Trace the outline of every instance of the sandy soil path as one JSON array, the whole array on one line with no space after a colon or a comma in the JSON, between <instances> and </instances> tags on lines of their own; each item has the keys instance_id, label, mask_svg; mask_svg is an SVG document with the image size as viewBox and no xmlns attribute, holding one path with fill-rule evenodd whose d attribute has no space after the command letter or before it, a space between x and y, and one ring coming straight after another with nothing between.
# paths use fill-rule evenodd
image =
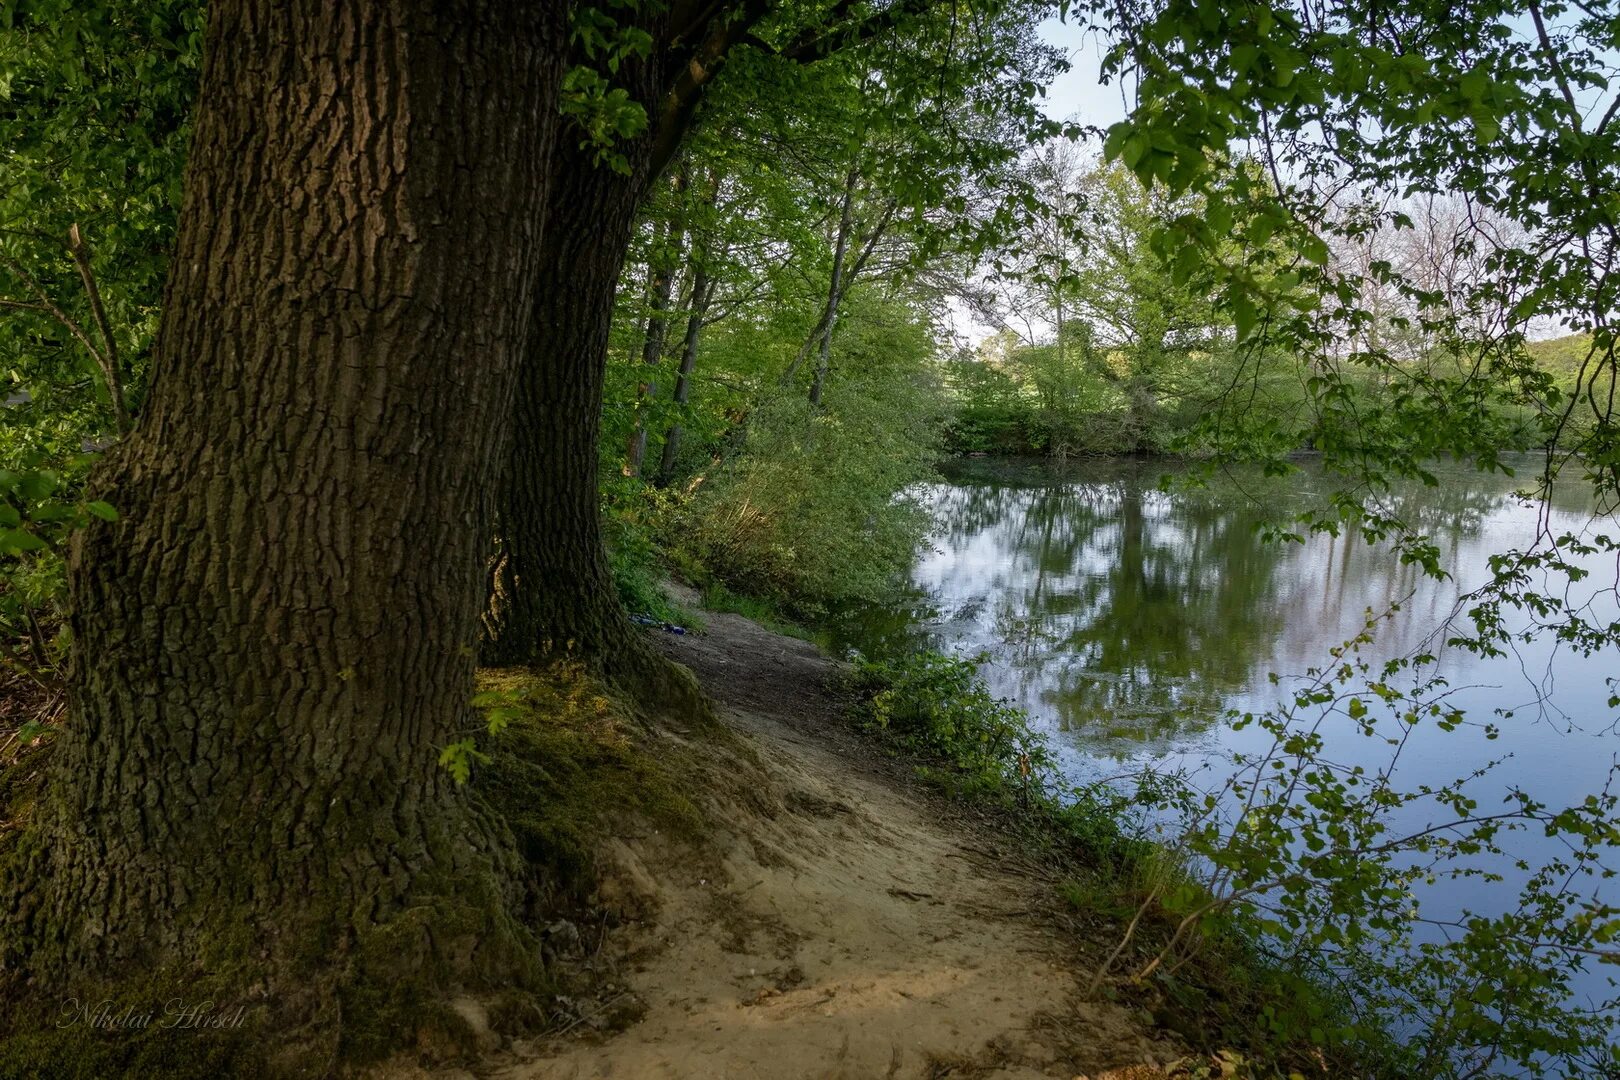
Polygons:
<instances>
[{"instance_id":1,"label":"sandy soil path","mask_svg":"<svg viewBox=\"0 0 1620 1080\"><path fill-rule=\"evenodd\" d=\"M621 887L643 894L650 916L605 942L642 1017L621 1031L515 1044L477 1073L506 1080L593 1080L597 1078L753 1078L1076 1077L1143 1078L1161 1075L1156 1069L1131 1067L1176 1058L1176 1050L1122 1009L1076 1002L1075 948L1040 915L1053 904L1052 885L1016 865L1008 849L943 812L939 801L896 776L840 722L833 664L809 644L775 635L736 615L710 614L704 635L659 635L670 655L691 667L720 704L725 721L744 735L781 792L776 813L735 815L716 842L717 861L702 865L669 860L654 836L615 842Z\"/></svg>"}]
</instances>

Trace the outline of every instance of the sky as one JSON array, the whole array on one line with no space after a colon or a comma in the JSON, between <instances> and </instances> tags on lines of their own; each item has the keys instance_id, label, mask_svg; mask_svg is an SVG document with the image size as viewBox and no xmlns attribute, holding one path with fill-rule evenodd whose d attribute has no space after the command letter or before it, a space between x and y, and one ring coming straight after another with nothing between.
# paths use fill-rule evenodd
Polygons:
<instances>
[{"instance_id":1,"label":"sky","mask_svg":"<svg viewBox=\"0 0 1620 1080\"><path fill-rule=\"evenodd\" d=\"M1066 23L1050 17L1040 25L1039 32L1043 40L1063 50L1069 59L1071 67L1047 88L1043 109L1053 119L1103 127L1124 118L1126 109L1118 84L1104 86L1099 82L1103 48L1095 31L1087 32L1074 22ZM979 321L961 304L953 300L948 307L949 331L975 348L996 329Z\"/></svg>"},{"instance_id":2,"label":"sky","mask_svg":"<svg viewBox=\"0 0 1620 1080\"><path fill-rule=\"evenodd\" d=\"M1103 47L1096 32L1083 30L1077 23L1065 23L1052 17L1041 24L1039 30L1043 40L1064 50L1071 62L1071 70L1057 79L1048 89L1045 110L1055 120L1073 120L1089 125L1106 126L1125 117L1125 108L1119 85L1104 86L1099 83Z\"/></svg>"}]
</instances>

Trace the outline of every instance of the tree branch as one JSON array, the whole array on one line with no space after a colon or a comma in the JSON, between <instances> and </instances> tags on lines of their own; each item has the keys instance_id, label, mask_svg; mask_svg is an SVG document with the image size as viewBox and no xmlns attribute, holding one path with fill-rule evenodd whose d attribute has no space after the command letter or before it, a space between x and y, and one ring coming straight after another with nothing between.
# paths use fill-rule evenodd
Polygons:
<instances>
[{"instance_id":1,"label":"tree branch","mask_svg":"<svg viewBox=\"0 0 1620 1080\"><path fill-rule=\"evenodd\" d=\"M31 311L49 315L81 343L101 370L107 385L119 434L127 434L130 422L117 369L117 356L115 340L90 268L88 250L75 223L69 231L69 247L84 283L99 330L106 344L106 351L99 349L84 328L53 301L43 286L11 256L0 253L0 263L25 284L39 299L38 303L0 299L0 308Z\"/></svg>"},{"instance_id":2,"label":"tree branch","mask_svg":"<svg viewBox=\"0 0 1620 1080\"><path fill-rule=\"evenodd\" d=\"M79 225L75 222L69 228L69 248L77 267L91 306L92 313L105 344L105 351L100 358L118 429L120 435L127 434L131 425L122 387L116 341L91 268L89 247L83 238Z\"/></svg>"},{"instance_id":3,"label":"tree branch","mask_svg":"<svg viewBox=\"0 0 1620 1080\"><path fill-rule=\"evenodd\" d=\"M715 5L708 8L699 21L688 28L697 40L677 72L665 96L655 124L647 183L650 187L674 158L689 128L704 91L722 66L730 50L751 34L753 28L771 8L770 0L742 0L737 5Z\"/></svg>"},{"instance_id":4,"label":"tree branch","mask_svg":"<svg viewBox=\"0 0 1620 1080\"><path fill-rule=\"evenodd\" d=\"M768 52L773 50L752 32L773 6L771 0L739 0L734 4L711 4L692 16L694 21L682 29L677 40L683 42L690 36L696 39L667 92L656 121L647 183L651 185L674 157L689 128L706 86L714 79L731 49L745 42ZM840 0L818 24L835 23L831 29L807 26L775 55L800 63L813 63L842 48L871 39L936 6L944 0L897 0L885 9L855 23L848 20L857 0Z\"/></svg>"},{"instance_id":5,"label":"tree branch","mask_svg":"<svg viewBox=\"0 0 1620 1080\"><path fill-rule=\"evenodd\" d=\"M826 32L807 26L787 45L777 52L780 57L802 63L811 63L823 58L839 48L866 41L897 26L906 19L924 13L942 0L896 0L890 6L853 25L836 26ZM854 7L852 0L841 0L829 15L830 20L843 20Z\"/></svg>"}]
</instances>

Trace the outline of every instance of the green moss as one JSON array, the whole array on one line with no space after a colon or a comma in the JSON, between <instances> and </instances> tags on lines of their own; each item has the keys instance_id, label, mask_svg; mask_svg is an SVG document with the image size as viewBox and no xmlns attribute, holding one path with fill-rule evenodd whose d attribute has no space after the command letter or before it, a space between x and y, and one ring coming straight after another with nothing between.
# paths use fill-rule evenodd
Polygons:
<instances>
[{"instance_id":1,"label":"green moss","mask_svg":"<svg viewBox=\"0 0 1620 1080\"><path fill-rule=\"evenodd\" d=\"M227 1076L249 1080L272 1075L263 1051L265 1009L261 1003L239 1005L236 991L217 978L197 979L160 975L138 989L110 988L103 994L84 989L75 995L40 992L13 986L7 994L6 1038L0 1039L0 1080L99 1080L119 1076L131 1080L213 1080Z\"/></svg>"},{"instance_id":2,"label":"green moss","mask_svg":"<svg viewBox=\"0 0 1620 1080\"><path fill-rule=\"evenodd\" d=\"M473 1049L473 1034L446 1002L446 995L479 971L516 993L541 984L537 941L503 916L506 900L497 893L494 875L470 873L444 883L444 896L415 896L410 908L382 923L370 923L362 912L314 923L314 914L329 909L317 897L296 921L276 930L296 943L273 971L261 962L263 943L228 914L209 919L184 911L176 917L193 928L185 969L137 970L75 983L66 989L42 992L15 983L4 990L7 1009L0 1037L0 1080L40 1077L176 1080L324 1075L334 1066L374 1062L407 1047L436 1064L460 1061ZM182 1012L203 1002L218 1003L211 1015L234 1018L218 1026L187 1028Z\"/></svg>"},{"instance_id":3,"label":"green moss","mask_svg":"<svg viewBox=\"0 0 1620 1080\"><path fill-rule=\"evenodd\" d=\"M517 841L520 854L550 891L562 897L580 899L590 891L597 843L627 820L642 820L677 839L694 839L702 830L702 815L682 791L684 750L663 744L656 756L645 746L649 736L632 711L575 664L556 664L544 673L512 670L484 671L480 689L502 693L519 702L517 716L490 744L490 762L474 775L472 788L505 821Z\"/></svg>"}]
</instances>

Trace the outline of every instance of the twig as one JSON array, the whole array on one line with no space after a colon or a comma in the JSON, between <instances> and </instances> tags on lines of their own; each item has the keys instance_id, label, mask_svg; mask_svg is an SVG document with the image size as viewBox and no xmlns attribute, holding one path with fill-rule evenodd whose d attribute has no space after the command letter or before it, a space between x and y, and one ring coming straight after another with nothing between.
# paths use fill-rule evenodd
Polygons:
<instances>
[{"instance_id":1,"label":"twig","mask_svg":"<svg viewBox=\"0 0 1620 1080\"><path fill-rule=\"evenodd\" d=\"M81 342L100 365L104 362L100 352L83 328L64 311L54 303L40 284L18 263L8 255L0 253L0 262L19 278L40 298L40 304L31 306L33 310L41 310L51 315ZM7 302L7 307L24 307L18 302Z\"/></svg>"},{"instance_id":2,"label":"twig","mask_svg":"<svg viewBox=\"0 0 1620 1080\"><path fill-rule=\"evenodd\" d=\"M1096 971L1085 995L1088 999L1095 997L1110 969L1132 940L1140 922L1157 897L1162 884L1156 882L1140 905L1121 939L1104 962Z\"/></svg>"},{"instance_id":3,"label":"twig","mask_svg":"<svg viewBox=\"0 0 1620 1080\"><path fill-rule=\"evenodd\" d=\"M601 1014L631 993L627 990L618 993L604 1002L600 1002L595 1009L580 1014L567 1024L554 1031L544 1033L543 1037L560 1038L567 1034L580 1024Z\"/></svg>"},{"instance_id":4,"label":"twig","mask_svg":"<svg viewBox=\"0 0 1620 1080\"><path fill-rule=\"evenodd\" d=\"M89 248L83 237L78 224L74 222L69 229L69 247L81 277L95 319L105 344L105 353L100 357L119 433L123 435L129 433L130 419L122 388L116 342L91 268Z\"/></svg>"},{"instance_id":5,"label":"twig","mask_svg":"<svg viewBox=\"0 0 1620 1080\"><path fill-rule=\"evenodd\" d=\"M102 371L112 403L117 428L121 436L129 431L130 422L117 369L116 345L88 261L89 253L76 224L69 232L69 246L91 301L92 310L109 351L99 349L85 329L53 300L43 286L12 257L0 252L0 263L25 284L40 300L37 304L12 300L0 300L0 307L18 310L31 310L51 316L82 344Z\"/></svg>"}]
</instances>

